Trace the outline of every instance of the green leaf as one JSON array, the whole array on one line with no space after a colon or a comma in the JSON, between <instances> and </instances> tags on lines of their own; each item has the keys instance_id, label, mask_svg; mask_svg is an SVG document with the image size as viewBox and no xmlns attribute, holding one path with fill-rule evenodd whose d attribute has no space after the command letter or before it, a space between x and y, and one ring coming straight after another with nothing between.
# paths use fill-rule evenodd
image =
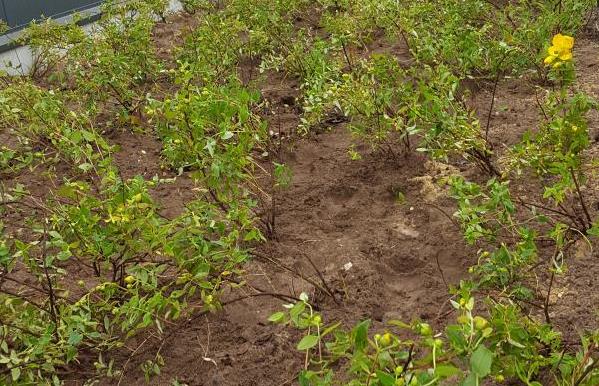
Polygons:
<instances>
[{"instance_id":1,"label":"green leaf","mask_svg":"<svg viewBox=\"0 0 599 386\"><path fill-rule=\"evenodd\" d=\"M381 385L384 386L394 386L395 384L395 378L392 376L379 370L376 371L376 372L378 380L379 380Z\"/></svg>"},{"instance_id":2,"label":"green leaf","mask_svg":"<svg viewBox=\"0 0 599 386\"><path fill-rule=\"evenodd\" d=\"M359 323L354 329L354 344L357 351L361 351L368 345L367 335L370 323L370 320L366 320Z\"/></svg>"},{"instance_id":3,"label":"green leaf","mask_svg":"<svg viewBox=\"0 0 599 386\"><path fill-rule=\"evenodd\" d=\"M214 150L216 146L216 142L214 139L210 138L208 138L205 147L203 148L209 151L210 156L214 156Z\"/></svg>"},{"instance_id":4,"label":"green leaf","mask_svg":"<svg viewBox=\"0 0 599 386\"><path fill-rule=\"evenodd\" d=\"M478 378L475 374L471 373L463 380L461 386L479 386L478 383Z\"/></svg>"},{"instance_id":5,"label":"green leaf","mask_svg":"<svg viewBox=\"0 0 599 386\"><path fill-rule=\"evenodd\" d=\"M95 138L94 134L86 130L81 130L81 134L82 134L84 139L89 142L93 142L95 139Z\"/></svg>"},{"instance_id":6,"label":"green leaf","mask_svg":"<svg viewBox=\"0 0 599 386\"><path fill-rule=\"evenodd\" d=\"M77 355L78 351L77 350L74 346L69 346L67 350L66 355L67 363L74 359Z\"/></svg>"},{"instance_id":7,"label":"green leaf","mask_svg":"<svg viewBox=\"0 0 599 386\"><path fill-rule=\"evenodd\" d=\"M314 335L305 335L297 345L297 349L301 351L306 350L307 350L313 347L318 343L319 337Z\"/></svg>"},{"instance_id":8,"label":"green leaf","mask_svg":"<svg viewBox=\"0 0 599 386\"><path fill-rule=\"evenodd\" d=\"M508 338L508 342L512 345L519 348L524 348L527 347L511 338Z\"/></svg>"},{"instance_id":9,"label":"green leaf","mask_svg":"<svg viewBox=\"0 0 599 386\"><path fill-rule=\"evenodd\" d=\"M338 322L334 324L327 327L322 331L321 336L322 337L323 337L334 331L336 329L341 325L341 322Z\"/></svg>"},{"instance_id":10,"label":"green leaf","mask_svg":"<svg viewBox=\"0 0 599 386\"><path fill-rule=\"evenodd\" d=\"M304 371L300 372L298 379L298 382L300 386L310 386L310 382L307 371L303 370Z\"/></svg>"},{"instance_id":11,"label":"green leaf","mask_svg":"<svg viewBox=\"0 0 599 386\"><path fill-rule=\"evenodd\" d=\"M452 365L446 365L440 364L442 365L437 365L437 366L434 373L436 376L443 377L449 377L455 375L457 375L461 373L460 369Z\"/></svg>"},{"instance_id":12,"label":"green leaf","mask_svg":"<svg viewBox=\"0 0 599 386\"><path fill-rule=\"evenodd\" d=\"M21 371L19 367L16 367L11 369L11 373L12 379L13 381L17 381L20 377L21 373Z\"/></svg>"},{"instance_id":13,"label":"green leaf","mask_svg":"<svg viewBox=\"0 0 599 386\"><path fill-rule=\"evenodd\" d=\"M408 324L402 321L398 320L392 320L387 323L404 329L411 329L411 326Z\"/></svg>"},{"instance_id":14,"label":"green leaf","mask_svg":"<svg viewBox=\"0 0 599 386\"><path fill-rule=\"evenodd\" d=\"M587 232L588 235L591 236L599 237L599 222L598 222L594 224Z\"/></svg>"},{"instance_id":15,"label":"green leaf","mask_svg":"<svg viewBox=\"0 0 599 386\"><path fill-rule=\"evenodd\" d=\"M490 373L493 359L493 353L482 344L474 351L470 359L471 370L477 375L482 378L486 376Z\"/></svg>"},{"instance_id":16,"label":"green leaf","mask_svg":"<svg viewBox=\"0 0 599 386\"><path fill-rule=\"evenodd\" d=\"M283 321L285 317L285 313L283 312L277 312L273 314L268 318L268 321L275 323L279 323Z\"/></svg>"},{"instance_id":17,"label":"green leaf","mask_svg":"<svg viewBox=\"0 0 599 386\"><path fill-rule=\"evenodd\" d=\"M293 306L289 312L291 318L296 324L299 323L299 317L304 311L306 307L306 303L302 302L298 302Z\"/></svg>"},{"instance_id":18,"label":"green leaf","mask_svg":"<svg viewBox=\"0 0 599 386\"><path fill-rule=\"evenodd\" d=\"M68 341L68 344L73 345L77 345L82 339L82 335L77 332L78 331L74 331L70 333Z\"/></svg>"},{"instance_id":19,"label":"green leaf","mask_svg":"<svg viewBox=\"0 0 599 386\"><path fill-rule=\"evenodd\" d=\"M77 167L85 172L87 172L93 168L93 165L89 163L83 163L81 164Z\"/></svg>"}]
</instances>

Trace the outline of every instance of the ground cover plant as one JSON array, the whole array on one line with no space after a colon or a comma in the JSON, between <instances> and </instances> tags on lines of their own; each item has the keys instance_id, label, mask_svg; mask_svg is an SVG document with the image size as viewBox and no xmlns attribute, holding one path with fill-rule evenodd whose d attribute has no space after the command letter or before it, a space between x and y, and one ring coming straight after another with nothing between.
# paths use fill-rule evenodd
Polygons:
<instances>
[{"instance_id":1,"label":"ground cover plant","mask_svg":"<svg viewBox=\"0 0 599 386\"><path fill-rule=\"evenodd\" d=\"M0 76L0 381L5 384L270 384L267 376L279 376L272 384L329 385L595 385L599 383L599 334L592 285L573 294L590 298L583 322L565 323L574 306L561 298L569 293L562 283L579 283L581 260L592 274L599 227L596 175L598 91L587 83L598 63L584 67L577 47L592 35L597 4L595 0L490 1L486 0L272 1L260 0L184 1L182 14L169 16L167 1L107 1L94 32L45 20L26 29L21 38L36 54L28 76ZM495 125L507 99L504 87L515 82L533 90L526 106L530 115L509 138ZM202 351L192 359L202 369L194 374L184 366L172 372L174 339L184 330L206 330L193 335ZM259 353L251 369L230 360L257 355L236 352L249 340L251 315L258 315L260 329L276 349ZM246 305L235 327L211 341L211 329L230 322L223 315L241 304ZM409 215L428 207L421 227L432 232L425 244L418 228L407 226ZM461 256L442 261L439 257L459 243ZM450 231L456 233L450 247L437 241ZM427 302L438 312L436 317L419 304ZM178 343L188 353L190 334ZM360 185L344 183L358 174ZM480 107L476 102L485 91L488 96ZM290 92L282 95L274 78ZM360 188L368 192L352 203ZM228 375L236 365L241 377ZM423 297L411 299L408 288ZM254 367L263 372L250 379ZM339 260L328 259L339 250Z\"/></svg>"}]
</instances>

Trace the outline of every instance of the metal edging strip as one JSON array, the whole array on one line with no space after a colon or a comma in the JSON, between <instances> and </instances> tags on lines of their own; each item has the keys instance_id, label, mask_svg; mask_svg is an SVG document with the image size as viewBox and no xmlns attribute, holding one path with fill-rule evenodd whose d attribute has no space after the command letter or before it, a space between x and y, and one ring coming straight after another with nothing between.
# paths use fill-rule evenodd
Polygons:
<instances>
[{"instance_id":1,"label":"metal edging strip","mask_svg":"<svg viewBox=\"0 0 599 386\"><path fill-rule=\"evenodd\" d=\"M100 0L93 3L66 11L48 17L57 21L57 22L66 24L72 20L72 16L74 13L86 11L86 13L82 19L78 21L79 26L91 23L98 20L101 16L101 5L105 0ZM0 36L0 54L23 45L17 42L20 35L20 31L28 26L30 23L25 23L11 28L4 34ZM8 20L9 16L6 12L5 0L1 0L2 10Z\"/></svg>"}]
</instances>

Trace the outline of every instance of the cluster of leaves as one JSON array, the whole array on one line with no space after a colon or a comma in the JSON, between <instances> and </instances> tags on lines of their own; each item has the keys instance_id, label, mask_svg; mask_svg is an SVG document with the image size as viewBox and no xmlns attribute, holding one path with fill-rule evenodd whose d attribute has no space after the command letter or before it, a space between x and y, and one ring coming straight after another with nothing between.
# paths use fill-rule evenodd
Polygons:
<instances>
[{"instance_id":1,"label":"cluster of leaves","mask_svg":"<svg viewBox=\"0 0 599 386\"><path fill-rule=\"evenodd\" d=\"M86 109L73 109L70 98L77 99L73 92L48 89L36 85L28 80L22 79L7 84L0 92L0 100L2 104L0 115L5 129L13 131L21 141L21 154L32 154L27 151L41 145L53 148L55 158L65 161L86 173L95 167L106 167L112 148L93 126L93 115Z\"/></svg>"},{"instance_id":2,"label":"cluster of leaves","mask_svg":"<svg viewBox=\"0 0 599 386\"><path fill-rule=\"evenodd\" d=\"M356 63L354 72L344 75L339 85L334 85L330 88L335 92L332 102L350 119L349 128L353 134L374 144L382 144L388 142L389 136L398 135L409 144L409 138L415 131L414 119L411 113L417 109L415 105L419 102L414 100L416 95L408 72L401 67L394 58L388 55L374 55L369 61L363 60Z\"/></svg>"},{"instance_id":3,"label":"cluster of leaves","mask_svg":"<svg viewBox=\"0 0 599 386\"><path fill-rule=\"evenodd\" d=\"M411 137L418 136L419 145L417 150L429 153L432 157L444 160L455 156L464 158L475 163L488 174L494 175L498 173L492 161L493 153L483 134L473 111L468 110L463 103L464 95L459 95L460 80L443 65L435 67L426 66L404 69L393 56L386 54L374 54L367 60L361 60L355 64L353 72L344 74L341 79L331 78L324 86L326 93L307 93L303 123L307 124L314 121L314 116L322 117L327 110L336 108L350 120L348 127L355 136L377 147L382 147L393 155L399 139L407 150L411 150Z\"/></svg>"},{"instance_id":4,"label":"cluster of leaves","mask_svg":"<svg viewBox=\"0 0 599 386\"><path fill-rule=\"evenodd\" d=\"M64 185L53 199L45 204L52 210L42 222L30 224L31 239L25 240L10 236L4 240L1 306L3 352L0 359L11 371L11 379L31 382L57 372L57 368L72 362L83 348L102 351L121 346L126 339L140 330L153 325L160 332L168 320L177 319L188 306L188 301L200 295L205 307L214 307L222 276L233 273L248 256L238 243L248 233L239 231L236 220L223 217L216 206L201 199L191 202L188 210L176 219L168 220L159 215L158 208L147 192L152 183L139 178L127 181L106 175L98 193L91 193L91 187L83 182L73 182ZM89 274L78 274L77 288L73 288L73 265ZM17 291L21 284L37 295L31 295ZM25 270L27 279L19 277Z\"/></svg>"},{"instance_id":5,"label":"cluster of leaves","mask_svg":"<svg viewBox=\"0 0 599 386\"><path fill-rule=\"evenodd\" d=\"M243 86L235 71L239 59L250 54L240 35L248 29L229 15L208 15L180 49L175 68L168 71L155 52L152 41L153 27L164 18L168 1L105 2L103 16L90 33L76 24L61 25L49 20L31 26L22 37L39 55L31 77L2 78L0 117L2 134L14 136L15 142L1 149L0 164L2 175L14 175L28 165L41 169L56 186L41 196L27 191L22 185L0 186L0 213L8 219L0 223L0 359L0 383L60 383L64 368L78 361L82 353L98 355L98 375L119 375L112 361L105 361L108 350L122 347L129 338L143 330L152 330L149 337L162 335L165 326L181 316L199 310L219 310L219 294L226 285L237 285L236 277L248 255L247 248L263 237L256 226L255 201L251 191L255 149L265 141L266 127L255 112L261 99L259 94ZM104 136L118 125L153 131L163 144L164 167L188 173L196 184L195 193L176 216L165 216L159 203L152 198L152 189L171 180L122 177L113 155L118 149ZM156 360L143 365L147 375L158 373L162 359L157 353ZM173 81L169 90L156 90L157 81Z\"/></svg>"},{"instance_id":6,"label":"cluster of leaves","mask_svg":"<svg viewBox=\"0 0 599 386\"><path fill-rule=\"evenodd\" d=\"M297 349L305 352L305 367L299 376L299 385L329 385L345 379L344 385L373 385L390 386L447 384L478 385L488 381L503 382L508 379L518 379L528 385L535 386L543 385L536 379L539 373L546 372L548 378L562 385L593 385L599 378L599 373L588 370L584 355L593 351L597 344L597 337L584 338L582 351L574 355L560 351L561 336L548 325L524 318L519 308L510 302L489 303L490 313L487 319L474 312L475 302L470 289L463 286L451 302L458 315L455 323L447 326L444 333L435 333L429 324L418 320L408 324L395 320L389 321L387 331L370 335L371 322L367 320L359 323L350 330L345 330L337 323L328 326L323 323L321 315L313 310L304 293L301 302L285 305L286 311L273 314L269 319L272 323L287 324L306 332L297 345ZM340 375L342 368L347 375Z\"/></svg>"},{"instance_id":7,"label":"cluster of leaves","mask_svg":"<svg viewBox=\"0 0 599 386\"><path fill-rule=\"evenodd\" d=\"M543 119L537 133L527 132L520 143L513 147L505 161L509 166L506 173L521 174L532 173L549 181L543 185L543 197L558 207L561 214L568 218L570 228L586 233L593 225L593 220L581 189L589 177L589 166L585 156L585 151L590 144L588 123L586 119L588 112L598 107L597 102L585 94L568 85L572 83L574 77L572 64L568 63L552 70L552 76L560 77L563 86L557 91L548 93L545 103L542 107ZM570 203L574 200L575 204Z\"/></svg>"},{"instance_id":8,"label":"cluster of leaves","mask_svg":"<svg viewBox=\"0 0 599 386\"><path fill-rule=\"evenodd\" d=\"M385 148L392 151L389 136L408 143L409 135L419 133L425 140L421 148L439 158L458 155L476 162L480 168L491 175L498 176L498 167L492 163L493 152L486 133L482 133L476 115L465 107L468 95L462 83L467 78L497 79L501 76L517 76L532 68L537 68L539 77L546 77L546 70L539 65L548 38L558 29L567 33L575 31L584 23L585 15L594 5L593 1L572 1L556 4L550 1L532 3L519 1L500 6L486 0L458 1L420 1L404 5L393 1L320 1L320 25L329 35L323 40L318 33L302 26L294 35L287 27L287 41L277 55L266 57L262 65L266 68L282 69L302 80L304 115L299 130L306 132L328 118L330 112L337 110L349 116L353 123L350 128L362 138L377 146L384 142ZM366 60L355 58L371 51L370 40L382 32L394 42L403 41L411 53L414 61L406 71L393 56L383 60L375 53Z\"/></svg>"},{"instance_id":9,"label":"cluster of leaves","mask_svg":"<svg viewBox=\"0 0 599 386\"><path fill-rule=\"evenodd\" d=\"M446 0L439 2L416 2L399 12L400 24L408 37L412 53L420 60L430 64L443 63L449 66L454 73L466 76L492 76L498 72L515 75L538 66L541 51L545 47L547 39L558 28L565 33L571 34L577 31L584 23L586 15L596 4L592 1L541 1L532 3L527 1L516 1L503 5L487 0L467 1ZM435 28L431 28L430 20L436 20Z\"/></svg>"},{"instance_id":10,"label":"cluster of leaves","mask_svg":"<svg viewBox=\"0 0 599 386\"><path fill-rule=\"evenodd\" d=\"M34 78L46 77L50 81L61 88L75 90L80 98L88 104L87 109L91 111L97 111L115 104L123 117L129 119L131 115L135 116L135 122L139 121L140 107L144 100L144 90L157 78L161 71L161 65L155 54L152 44L152 31L157 21L157 16L165 14L168 1L163 0L143 1L106 1L102 7L103 16L89 31L78 25L76 20L65 25L49 19L37 24L33 24L25 30L20 39L24 44L28 44L36 55L34 65L31 71Z\"/></svg>"},{"instance_id":11,"label":"cluster of leaves","mask_svg":"<svg viewBox=\"0 0 599 386\"><path fill-rule=\"evenodd\" d=\"M262 69L281 69L300 79L303 93L303 114L299 130L306 132L329 118L331 113L341 113L351 120L349 127L353 133L375 146L383 145L392 153L398 139L410 148L410 136L421 133L425 140L420 148L440 158L457 155L474 160L482 169L491 174L497 174L497 170L491 161L492 152L480 130L479 124L473 113L465 107L466 96L460 84L460 77L454 74L454 69L451 65L434 61L430 63L416 55L420 65L405 69L393 55L373 54L366 58L356 59L356 52L369 50L368 44L379 32L382 26L386 35L393 36L399 32L409 46L406 30L397 20L401 20L397 2L388 1L378 2L364 0L359 2L321 2L321 27L329 33L325 40L309 28L301 27L292 35L293 39L278 50L265 56L262 62ZM429 3L430 7L438 8L437 4ZM463 52L457 58L467 55ZM424 27L429 31L435 28Z\"/></svg>"}]
</instances>

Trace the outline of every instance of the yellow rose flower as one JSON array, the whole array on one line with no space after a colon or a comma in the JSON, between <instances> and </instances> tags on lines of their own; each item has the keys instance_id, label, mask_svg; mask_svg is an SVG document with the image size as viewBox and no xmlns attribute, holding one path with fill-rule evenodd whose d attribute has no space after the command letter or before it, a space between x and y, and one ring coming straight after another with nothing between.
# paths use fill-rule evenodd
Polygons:
<instances>
[{"instance_id":1,"label":"yellow rose flower","mask_svg":"<svg viewBox=\"0 0 599 386\"><path fill-rule=\"evenodd\" d=\"M570 52L564 52L559 55L559 59L563 61L567 61L572 59L573 57L572 53Z\"/></svg>"},{"instance_id":2,"label":"yellow rose flower","mask_svg":"<svg viewBox=\"0 0 599 386\"><path fill-rule=\"evenodd\" d=\"M573 56L571 51L574 45L574 38L570 36L560 34L556 34L552 40L552 46L549 47L547 51L548 55L544 60L545 65L553 65L554 68L558 67L566 61L572 60Z\"/></svg>"},{"instance_id":3,"label":"yellow rose flower","mask_svg":"<svg viewBox=\"0 0 599 386\"><path fill-rule=\"evenodd\" d=\"M573 48L574 44L574 38L570 36L564 35L558 33L553 37L552 41L552 45L556 47L561 50L570 50Z\"/></svg>"}]
</instances>

